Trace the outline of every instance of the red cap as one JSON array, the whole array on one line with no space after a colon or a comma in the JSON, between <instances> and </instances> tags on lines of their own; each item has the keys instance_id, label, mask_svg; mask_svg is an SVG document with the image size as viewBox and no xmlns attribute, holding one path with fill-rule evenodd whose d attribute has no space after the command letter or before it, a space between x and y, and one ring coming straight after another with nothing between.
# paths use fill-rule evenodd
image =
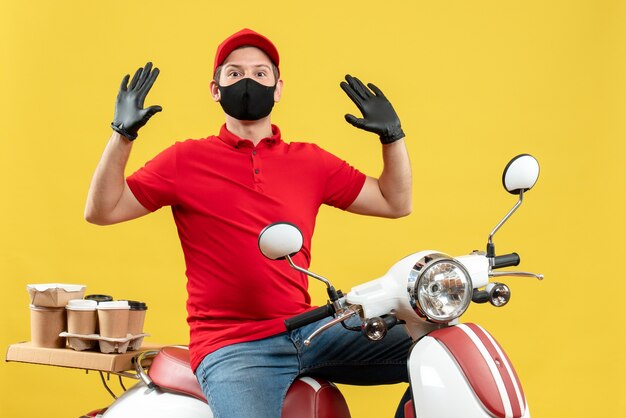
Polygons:
<instances>
[{"instance_id":1,"label":"red cap","mask_svg":"<svg viewBox=\"0 0 626 418\"><path fill-rule=\"evenodd\" d=\"M231 52L240 47L245 46L252 46L258 48L268 55L271 60L276 66L278 69L279 63L279 55L277 50L273 43L269 39L262 35L249 29L242 29L227 38L218 46L214 63L214 74L217 67L221 65Z\"/></svg>"}]
</instances>

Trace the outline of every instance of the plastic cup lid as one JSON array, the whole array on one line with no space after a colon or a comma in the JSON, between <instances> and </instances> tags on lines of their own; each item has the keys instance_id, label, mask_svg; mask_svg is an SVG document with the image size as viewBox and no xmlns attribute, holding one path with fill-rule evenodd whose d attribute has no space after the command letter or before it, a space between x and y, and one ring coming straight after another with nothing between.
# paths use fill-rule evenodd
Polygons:
<instances>
[{"instance_id":1,"label":"plastic cup lid","mask_svg":"<svg viewBox=\"0 0 626 418\"><path fill-rule=\"evenodd\" d=\"M97 309L99 310L116 309L126 309L126 310L130 309L130 307L128 301L104 301L106 302L102 302L98 303Z\"/></svg>"},{"instance_id":2,"label":"plastic cup lid","mask_svg":"<svg viewBox=\"0 0 626 418\"><path fill-rule=\"evenodd\" d=\"M109 295L97 294L96 294L85 295L84 299L93 300L97 301L95 302L112 301L113 297Z\"/></svg>"},{"instance_id":3,"label":"plastic cup lid","mask_svg":"<svg viewBox=\"0 0 626 418\"><path fill-rule=\"evenodd\" d=\"M98 303L94 300L77 299L69 300L66 306L66 309L71 310L96 310Z\"/></svg>"},{"instance_id":4,"label":"plastic cup lid","mask_svg":"<svg viewBox=\"0 0 626 418\"><path fill-rule=\"evenodd\" d=\"M129 300L128 302L131 310L147 310L147 306L146 303L138 301Z\"/></svg>"}]
</instances>

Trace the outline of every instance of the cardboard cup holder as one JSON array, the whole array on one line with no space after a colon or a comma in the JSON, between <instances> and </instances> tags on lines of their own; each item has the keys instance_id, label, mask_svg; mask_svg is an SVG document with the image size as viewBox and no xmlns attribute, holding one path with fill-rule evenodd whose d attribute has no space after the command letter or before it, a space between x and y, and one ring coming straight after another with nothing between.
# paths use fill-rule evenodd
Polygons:
<instances>
[{"instance_id":1,"label":"cardboard cup holder","mask_svg":"<svg viewBox=\"0 0 626 418\"><path fill-rule=\"evenodd\" d=\"M144 338L150 335L144 333L135 335L127 334L127 336L122 338L111 338L103 337L98 334L80 335L82 334L72 334L67 332L63 332L59 334L62 337L67 338L69 347L77 351L91 350L98 346L100 352L107 354L110 353L124 353L129 350L134 352L140 348Z\"/></svg>"},{"instance_id":2,"label":"cardboard cup holder","mask_svg":"<svg viewBox=\"0 0 626 418\"><path fill-rule=\"evenodd\" d=\"M140 327L135 326L132 331L130 326L134 321L130 321L129 315L131 311L129 301L103 301L94 306L88 307L94 310L80 312L81 307L74 307L71 313L76 314L93 312L93 323L89 323L89 327L71 327L76 330L88 329L92 332L78 331L62 332L58 335L67 339L69 347L77 351L98 350L103 353L124 353L128 350L134 351L140 348L146 334L142 330L145 310L136 311L141 315ZM80 305L95 301L79 300L73 303Z\"/></svg>"},{"instance_id":3,"label":"cardboard cup holder","mask_svg":"<svg viewBox=\"0 0 626 418\"><path fill-rule=\"evenodd\" d=\"M27 288L31 304L31 338L35 347L64 348L68 346L76 351L95 350L106 354L111 353L122 354L129 350L134 351L139 350L145 336L150 335L142 332L147 308L144 302L123 300L115 301L108 295L85 295L86 285L54 283L45 284L28 284Z\"/></svg>"}]
</instances>

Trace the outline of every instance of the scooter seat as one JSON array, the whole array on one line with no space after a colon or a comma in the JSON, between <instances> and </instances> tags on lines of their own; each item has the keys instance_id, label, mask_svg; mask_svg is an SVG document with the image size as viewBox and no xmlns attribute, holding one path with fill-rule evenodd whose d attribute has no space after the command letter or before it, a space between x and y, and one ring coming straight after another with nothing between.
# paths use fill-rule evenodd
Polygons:
<instances>
[{"instance_id":1,"label":"scooter seat","mask_svg":"<svg viewBox=\"0 0 626 418\"><path fill-rule=\"evenodd\" d=\"M148 373L154 384L163 389L185 394L197 398L206 402L206 399L196 378L190 366L190 357L188 349L181 347L176 347L172 346L162 348L154 358L149 368Z\"/></svg>"},{"instance_id":2,"label":"scooter seat","mask_svg":"<svg viewBox=\"0 0 626 418\"><path fill-rule=\"evenodd\" d=\"M281 418L351 418L349 410L344 397L336 386L332 383L322 379L312 377L302 376L293 382L288 391L285 397Z\"/></svg>"},{"instance_id":3,"label":"scooter seat","mask_svg":"<svg viewBox=\"0 0 626 418\"><path fill-rule=\"evenodd\" d=\"M283 405L282 418L351 418L350 414L344 397L334 384L314 377L299 377L291 386L288 391ZM185 347L164 347L154 358L150 367L148 373L154 384L161 389L185 394L206 402L206 399L195 376L191 370L189 352Z\"/></svg>"}]
</instances>

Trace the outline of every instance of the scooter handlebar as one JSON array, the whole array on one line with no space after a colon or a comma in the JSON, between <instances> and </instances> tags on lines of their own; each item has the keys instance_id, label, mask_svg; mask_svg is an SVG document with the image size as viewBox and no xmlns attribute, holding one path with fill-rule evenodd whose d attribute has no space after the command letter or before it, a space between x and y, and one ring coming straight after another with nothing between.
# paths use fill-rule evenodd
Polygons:
<instances>
[{"instance_id":1,"label":"scooter handlebar","mask_svg":"<svg viewBox=\"0 0 626 418\"><path fill-rule=\"evenodd\" d=\"M307 311L301 314L285 320L284 323L286 327L287 331L291 331L312 323L327 317L333 316L335 312L333 305L328 302L326 305Z\"/></svg>"},{"instance_id":2,"label":"scooter handlebar","mask_svg":"<svg viewBox=\"0 0 626 418\"><path fill-rule=\"evenodd\" d=\"M508 254L493 257L494 261L493 266L494 269L506 267L519 265L520 261L520 257L516 252Z\"/></svg>"}]
</instances>

